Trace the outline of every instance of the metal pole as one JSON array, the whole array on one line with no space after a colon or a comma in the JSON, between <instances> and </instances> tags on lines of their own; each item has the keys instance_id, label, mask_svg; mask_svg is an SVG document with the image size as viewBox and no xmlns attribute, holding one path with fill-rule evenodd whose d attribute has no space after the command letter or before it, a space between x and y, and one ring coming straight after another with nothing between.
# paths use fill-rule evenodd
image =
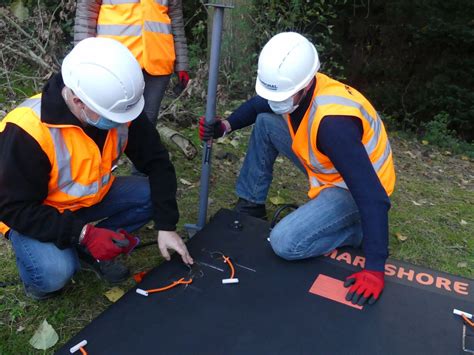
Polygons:
<instances>
[{"instance_id":1,"label":"metal pole","mask_svg":"<svg viewBox=\"0 0 474 355\"><path fill-rule=\"evenodd\" d=\"M234 7L230 5L206 4L208 6L214 7L214 12L212 32L209 71L208 88L205 120L208 124L214 122L216 110L216 98L218 79L218 75L220 51L222 32L224 9ZM206 223L208 202L209 186L211 167L212 139L204 143L203 150L202 164L200 184L199 209L198 220L197 225L187 224L185 227L190 235L202 229Z\"/></svg>"}]
</instances>

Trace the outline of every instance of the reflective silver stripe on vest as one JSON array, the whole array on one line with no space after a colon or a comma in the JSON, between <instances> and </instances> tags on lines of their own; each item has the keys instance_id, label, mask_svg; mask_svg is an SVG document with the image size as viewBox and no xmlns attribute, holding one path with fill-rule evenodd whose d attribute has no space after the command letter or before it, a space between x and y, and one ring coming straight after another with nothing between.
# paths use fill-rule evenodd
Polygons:
<instances>
[{"instance_id":1,"label":"reflective silver stripe on vest","mask_svg":"<svg viewBox=\"0 0 474 355\"><path fill-rule=\"evenodd\" d=\"M84 185L73 181L71 174L71 157L64 141L60 128L53 128L49 128L55 148L55 154L58 167L58 189L63 192L69 195L78 197L95 194L99 191L99 186L97 182L88 185Z\"/></svg>"},{"instance_id":2,"label":"reflective silver stripe on vest","mask_svg":"<svg viewBox=\"0 0 474 355\"><path fill-rule=\"evenodd\" d=\"M142 32L142 25L110 25L98 24L97 27L97 35L124 36L140 36Z\"/></svg>"},{"instance_id":3,"label":"reflective silver stripe on vest","mask_svg":"<svg viewBox=\"0 0 474 355\"><path fill-rule=\"evenodd\" d=\"M102 5L113 5L132 4L136 4L140 3L140 0L103 0L102 3ZM168 6L168 0L154 0L155 3L164 6Z\"/></svg>"},{"instance_id":4,"label":"reflective silver stripe on vest","mask_svg":"<svg viewBox=\"0 0 474 355\"><path fill-rule=\"evenodd\" d=\"M308 149L311 166L310 167L313 172L318 173L333 174L338 172L335 168L331 169L326 169L319 161L315 155L312 148L311 141L311 128L313 124L315 118L315 114L318 108L318 104L316 98L312 103L311 107L310 116L308 122L307 130L308 134Z\"/></svg>"},{"instance_id":5,"label":"reflective silver stripe on vest","mask_svg":"<svg viewBox=\"0 0 474 355\"><path fill-rule=\"evenodd\" d=\"M360 103L343 97L332 95L323 95L315 98L319 106L331 104L337 104L345 106L354 107L358 109L366 120L368 121L374 134L369 141L365 144L365 148L368 154L371 155L375 148L379 139L381 128L381 122L379 116L375 117L371 116Z\"/></svg>"},{"instance_id":6,"label":"reflective silver stripe on vest","mask_svg":"<svg viewBox=\"0 0 474 355\"><path fill-rule=\"evenodd\" d=\"M171 34L171 25L166 23L151 21L145 21L144 25L144 29L147 31L157 33L167 34Z\"/></svg>"},{"instance_id":7,"label":"reflective silver stripe on vest","mask_svg":"<svg viewBox=\"0 0 474 355\"><path fill-rule=\"evenodd\" d=\"M387 160L391 153L391 147L387 139L387 144L384 151L383 155L375 162L373 164L374 169L377 173Z\"/></svg>"},{"instance_id":8,"label":"reflective silver stripe on vest","mask_svg":"<svg viewBox=\"0 0 474 355\"><path fill-rule=\"evenodd\" d=\"M117 147L117 156L112 163L112 166L116 166L121 155L124 151L128 136L128 125L126 124L121 124L117 129L118 142Z\"/></svg>"},{"instance_id":9,"label":"reflective silver stripe on vest","mask_svg":"<svg viewBox=\"0 0 474 355\"><path fill-rule=\"evenodd\" d=\"M130 4L135 4L140 3L140 0L103 0L102 3L102 5L113 5Z\"/></svg>"},{"instance_id":10,"label":"reflective silver stripe on vest","mask_svg":"<svg viewBox=\"0 0 474 355\"><path fill-rule=\"evenodd\" d=\"M17 108L26 107L31 108L38 117L40 117L41 113L41 98L29 98L20 104Z\"/></svg>"},{"instance_id":11,"label":"reflective silver stripe on vest","mask_svg":"<svg viewBox=\"0 0 474 355\"><path fill-rule=\"evenodd\" d=\"M333 104L358 108L364 118L368 121L374 133L368 142L364 146L369 156L373 153L379 140L382 127L381 121L379 115L375 118L368 113L360 103L343 97L332 95L321 95L323 96L318 96L313 100L310 113L310 118L308 122L308 132L311 132L311 128L314 121L316 112L319 106ZM319 162L311 147L311 139L309 133L308 138L308 149L311 166L312 164L311 170L316 173L331 174L338 173L335 168L327 169ZM379 171L374 166L374 170Z\"/></svg>"}]
</instances>

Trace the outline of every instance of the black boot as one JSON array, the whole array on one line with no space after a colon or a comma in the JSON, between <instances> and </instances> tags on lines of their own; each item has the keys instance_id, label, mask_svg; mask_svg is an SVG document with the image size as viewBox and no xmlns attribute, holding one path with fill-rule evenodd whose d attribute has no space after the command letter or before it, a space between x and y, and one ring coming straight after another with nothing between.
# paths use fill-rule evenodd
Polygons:
<instances>
[{"instance_id":1,"label":"black boot","mask_svg":"<svg viewBox=\"0 0 474 355\"><path fill-rule=\"evenodd\" d=\"M249 201L242 198L239 198L234 208L234 211L254 217L259 218L265 220L267 219L266 215L266 211L265 204L257 204Z\"/></svg>"},{"instance_id":2,"label":"black boot","mask_svg":"<svg viewBox=\"0 0 474 355\"><path fill-rule=\"evenodd\" d=\"M92 271L100 278L111 284L116 284L126 280L130 275L130 271L124 264L119 261L115 259L107 261L101 261L95 260L92 256L85 248L79 247L77 249L80 262L82 269Z\"/></svg>"}]
</instances>

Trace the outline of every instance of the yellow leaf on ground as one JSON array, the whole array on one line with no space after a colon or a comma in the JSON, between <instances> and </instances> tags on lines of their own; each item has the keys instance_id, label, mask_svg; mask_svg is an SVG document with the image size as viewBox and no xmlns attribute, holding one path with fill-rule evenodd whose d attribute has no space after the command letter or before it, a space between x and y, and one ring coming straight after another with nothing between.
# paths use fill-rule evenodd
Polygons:
<instances>
[{"instance_id":1,"label":"yellow leaf on ground","mask_svg":"<svg viewBox=\"0 0 474 355\"><path fill-rule=\"evenodd\" d=\"M399 241L403 242L407 240L408 238L408 237L401 234L402 233L397 232L396 234L395 232L395 235Z\"/></svg>"},{"instance_id":2,"label":"yellow leaf on ground","mask_svg":"<svg viewBox=\"0 0 474 355\"><path fill-rule=\"evenodd\" d=\"M114 302L114 303L124 295L124 291L118 287L114 287L112 288L103 294L112 302Z\"/></svg>"},{"instance_id":3,"label":"yellow leaf on ground","mask_svg":"<svg viewBox=\"0 0 474 355\"><path fill-rule=\"evenodd\" d=\"M285 204L285 202L284 198L278 195L273 197L272 197L269 199L271 203L275 204L273 205L278 205Z\"/></svg>"},{"instance_id":4,"label":"yellow leaf on ground","mask_svg":"<svg viewBox=\"0 0 474 355\"><path fill-rule=\"evenodd\" d=\"M29 341L30 345L36 349L43 350L49 349L57 343L59 336L51 325L45 319L40 325L35 332L33 336Z\"/></svg>"},{"instance_id":5,"label":"yellow leaf on ground","mask_svg":"<svg viewBox=\"0 0 474 355\"><path fill-rule=\"evenodd\" d=\"M430 142L426 140L422 140L421 143L424 145L428 145L429 143Z\"/></svg>"}]
</instances>

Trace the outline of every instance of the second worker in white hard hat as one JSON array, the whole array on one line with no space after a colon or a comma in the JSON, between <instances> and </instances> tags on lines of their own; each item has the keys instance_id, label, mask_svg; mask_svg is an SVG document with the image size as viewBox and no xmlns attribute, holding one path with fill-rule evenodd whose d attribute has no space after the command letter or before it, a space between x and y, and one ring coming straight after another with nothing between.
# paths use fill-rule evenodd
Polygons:
<instances>
[{"instance_id":1,"label":"second worker in white hard hat","mask_svg":"<svg viewBox=\"0 0 474 355\"><path fill-rule=\"evenodd\" d=\"M308 178L310 200L282 219L271 231L270 243L275 253L285 259L294 260L323 255L340 246L362 246L365 254L365 269L347 277L345 286L349 288L346 299L359 304L376 302L384 287L384 267L388 252L388 211L390 207L390 195L394 189L395 175L391 149L384 126L377 112L366 98L355 89L318 72L320 65L318 54L313 44L300 34L291 31L272 36L259 55L256 89L258 95L243 104L226 120L210 124L200 121L200 137L204 140L221 137L227 133L255 123L244 162L237 182L236 191L239 198L235 208L238 212L261 218L266 216L265 204L273 175L273 165L279 153L289 158Z\"/></svg>"},{"instance_id":2,"label":"second worker in white hard hat","mask_svg":"<svg viewBox=\"0 0 474 355\"><path fill-rule=\"evenodd\" d=\"M143 112L144 102L144 81L141 68L129 50L119 42L109 38L89 38L80 42L64 59L60 73L51 77L40 94L31 97L9 113L0 123L0 232L11 240L19 272L27 294L34 299L44 299L57 294L81 267L90 268L107 281L114 283L124 280L129 274L128 268L114 259L120 254L129 253L138 242L137 238L129 234L153 220L157 231L157 242L161 252L166 259L170 258L168 249L178 251L184 263L193 264L192 259L183 241L175 231L179 216L176 200L176 177L174 168L156 130ZM123 152L149 177L115 176L111 174Z\"/></svg>"}]
</instances>

